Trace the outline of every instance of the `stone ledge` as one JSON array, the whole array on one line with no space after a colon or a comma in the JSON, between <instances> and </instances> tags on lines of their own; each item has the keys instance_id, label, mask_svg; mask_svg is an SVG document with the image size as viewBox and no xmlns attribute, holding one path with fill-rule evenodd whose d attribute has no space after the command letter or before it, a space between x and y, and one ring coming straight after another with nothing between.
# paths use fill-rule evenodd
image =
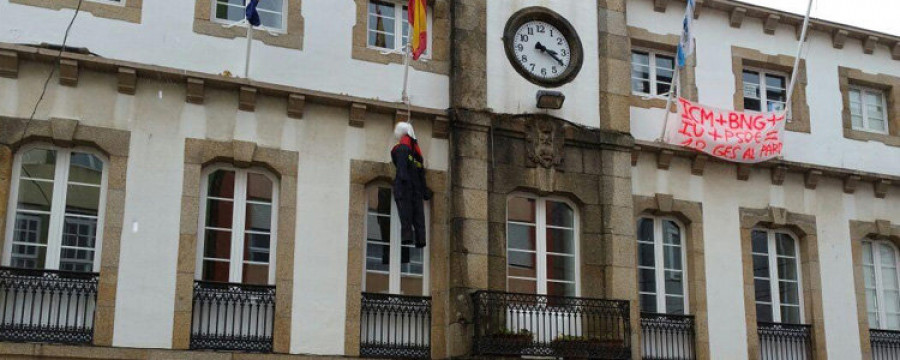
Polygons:
<instances>
[{"instance_id":1,"label":"stone ledge","mask_svg":"<svg viewBox=\"0 0 900 360\"><path fill-rule=\"evenodd\" d=\"M326 360L348 359L348 357L340 356L327 356L300 354L264 354L200 350L193 351L181 350L90 346L79 346L55 344L0 342L0 357L4 358L45 360L50 359L80 359L88 360L92 359L141 360L168 359L198 359L223 360Z\"/></svg>"}]
</instances>

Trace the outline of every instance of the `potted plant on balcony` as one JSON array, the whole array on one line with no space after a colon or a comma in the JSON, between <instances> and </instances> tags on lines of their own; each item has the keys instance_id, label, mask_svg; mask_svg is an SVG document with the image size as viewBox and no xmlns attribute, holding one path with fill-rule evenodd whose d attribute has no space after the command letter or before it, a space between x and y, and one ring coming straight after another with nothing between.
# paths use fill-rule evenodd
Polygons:
<instances>
[{"instance_id":1,"label":"potted plant on balcony","mask_svg":"<svg viewBox=\"0 0 900 360\"><path fill-rule=\"evenodd\" d=\"M624 341L620 339L602 339L595 337L591 337L572 335L561 335L551 341L550 346L556 355L561 357L578 358L592 358L597 356L602 353L615 352L624 347Z\"/></svg>"},{"instance_id":2,"label":"potted plant on balcony","mask_svg":"<svg viewBox=\"0 0 900 360\"><path fill-rule=\"evenodd\" d=\"M503 327L489 335L490 341L494 345L493 348L502 349L501 353L519 353L524 349L532 345L533 337L532 333L526 329L521 329L517 331L513 331Z\"/></svg>"}]
</instances>

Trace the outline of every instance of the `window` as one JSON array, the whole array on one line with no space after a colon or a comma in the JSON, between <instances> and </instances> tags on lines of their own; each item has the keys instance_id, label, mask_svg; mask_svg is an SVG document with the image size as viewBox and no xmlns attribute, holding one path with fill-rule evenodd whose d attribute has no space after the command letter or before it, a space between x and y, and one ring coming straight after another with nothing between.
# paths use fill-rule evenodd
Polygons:
<instances>
[{"instance_id":1,"label":"window","mask_svg":"<svg viewBox=\"0 0 900 360\"><path fill-rule=\"evenodd\" d=\"M803 322L802 305L802 296L800 290L799 251L799 245L792 235L784 232L768 230L753 230L751 234L752 242L752 256L757 319L761 322L769 322L798 324Z\"/></svg>"},{"instance_id":2,"label":"window","mask_svg":"<svg viewBox=\"0 0 900 360\"><path fill-rule=\"evenodd\" d=\"M900 286L898 286L898 249L891 243L884 241L875 241L867 240L862 243L864 277L868 320L871 328L876 329L900 330Z\"/></svg>"},{"instance_id":3,"label":"window","mask_svg":"<svg viewBox=\"0 0 900 360\"><path fill-rule=\"evenodd\" d=\"M18 199L10 204L8 223L13 224L7 234L3 262L8 266L20 268L89 272L99 272L100 248L105 197L106 177L106 163L90 151L66 149L49 146L39 145L25 148L17 154L14 164L11 199Z\"/></svg>"},{"instance_id":4,"label":"window","mask_svg":"<svg viewBox=\"0 0 900 360\"><path fill-rule=\"evenodd\" d=\"M638 246L638 256L639 288L641 307L642 312L652 313L685 314L687 307L687 296L684 265L685 264L684 239L682 228L678 223L671 219L665 218L641 218L638 222L637 234Z\"/></svg>"},{"instance_id":5,"label":"window","mask_svg":"<svg viewBox=\"0 0 900 360\"><path fill-rule=\"evenodd\" d=\"M880 90L858 87L851 87L849 91L851 117L852 129L881 133L888 133L887 118L884 92Z\"/></svg>"},{"instance_id":6,"label":"window","mask_svg":"<svg viewBox=\"0 0 900 360\"><path fill-rule=\"evenodd\" d=\"M288 0L265 0L259 2L258 9L262 26L274 30L285 30L285 6ZM245 19L245 4L247 0L213 0L213 11L215 20L220 22L231 23Z\"/></svg>"},{"instance_id":7,"label":"window","mask_svg":"<svg viewBox=\"0 0 900 360\"><path fill-rule=\"evenodd\" d=\"M221 166L217 166L204 170L204 180L202 186L201 216L198 243L199 248L196 275L201 280L208 281L266 285L274 284L274 257L277 228L276 218L277 180L266 172L255 170L237 169Z\"/></svg>"},{"instance_id":8,"label":"window","mask_svg":"<svg viewBox=\"0 0 900 360\"><path fill-rule=\"evenodd\" d=\"M417 248L411 244L407 245L401 243L399 214L393 198L392 191L389 186L373 186L367 189L367 206L364 290L366 292L424 296L429 293L428 284L428 248ZM428 208L426 205L426 224L429 220Z\"/></svg>"},{"instance_id":9,"label":"window","mask_svg":"<svg viewBox=\"0 0 900 360\"><path fill-rule=\"evenodd\" d=\"M580 292L578 286L579 278L576 221L575 213L572 206L565 202L555 200L522 196L513 196L508 199L507 245L507 288L509 292L547 295L568 296L577 296Z\"/></svg>"},{"instance_id":10,"label":"window","mask_svg":"<svg viewBox=\"0 0 900 360\"><path fill-rule=\"evenodd\" d=\"M632 72L631 76L632 88L632 92L639 95L667 96L672 84L675 66L675 56L659 54L654 52L634 50L631 55L632 63Z\"/></svg>"},{"instance_id":11,"label":"window","mask_svg":"<svg viewBox=\"0 0 900 360\"><path fill-rule=\"evenodd\" d=\"M753 70L743 69L743 80L744 110L762 112L771 112L784 110L787 94L787 78L784 74Z\"/></svg>"},{"instance_id":12,"label":"window","mask_svg":"<svg viewBox=\"0 0 900 360\"><path fill-rule=\"evenodd\" d=\"M399 6L393 3L385 1L370 0L368 4L367 46L382 49L396 51L402 51L407 42L409 31L409 27L407 11L407 6ZM428 11L428 34L431 35L431 11ZM423 55L427 57L432 46L429 40L429 45Z\"/></svg>"}]
</instances>

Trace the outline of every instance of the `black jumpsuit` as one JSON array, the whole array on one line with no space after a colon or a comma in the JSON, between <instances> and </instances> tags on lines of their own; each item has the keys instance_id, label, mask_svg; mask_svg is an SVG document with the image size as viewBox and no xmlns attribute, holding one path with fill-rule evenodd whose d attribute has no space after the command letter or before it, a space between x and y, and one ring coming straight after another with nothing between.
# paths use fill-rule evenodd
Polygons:
<instances>
[{"instance_id":1,"label":"black jumpsuit","mask_svg":"<svg viewBox=\"0 0 900 360\"><path fill-rule=\"evenodd\" d=\"M418 249L426 246L426 227L424 213L424 201L431 198L431 191L427 188L423 163L423 159L416 140L405 135L391 151L392 161L396 169L396 173L393 188L395 200L399 211L401 226L401 239L403 244L414 244Z\"/></svg>"}]
</instances>

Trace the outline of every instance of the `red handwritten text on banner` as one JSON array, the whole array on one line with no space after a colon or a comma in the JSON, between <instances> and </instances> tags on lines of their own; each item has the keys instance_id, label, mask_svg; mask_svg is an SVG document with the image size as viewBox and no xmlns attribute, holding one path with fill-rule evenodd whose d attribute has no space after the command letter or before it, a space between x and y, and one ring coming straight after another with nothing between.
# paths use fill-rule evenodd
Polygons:
<instances>
[{"instance_id":1,"label":"red handwritten text on banner","mask_svg":"<svg viewBox=\"0 0 900 360\"><path fill-rule=\"evenodd\" d=\"M674 125L669 139L670 143L694 149L728 161L744 163L755 163L765 161L781 155L783 149L784 127L786 116L785 111L764 113L740 112L710 108L682 98L678 98L679 119Z\"/></svg>"}]
</instances>

